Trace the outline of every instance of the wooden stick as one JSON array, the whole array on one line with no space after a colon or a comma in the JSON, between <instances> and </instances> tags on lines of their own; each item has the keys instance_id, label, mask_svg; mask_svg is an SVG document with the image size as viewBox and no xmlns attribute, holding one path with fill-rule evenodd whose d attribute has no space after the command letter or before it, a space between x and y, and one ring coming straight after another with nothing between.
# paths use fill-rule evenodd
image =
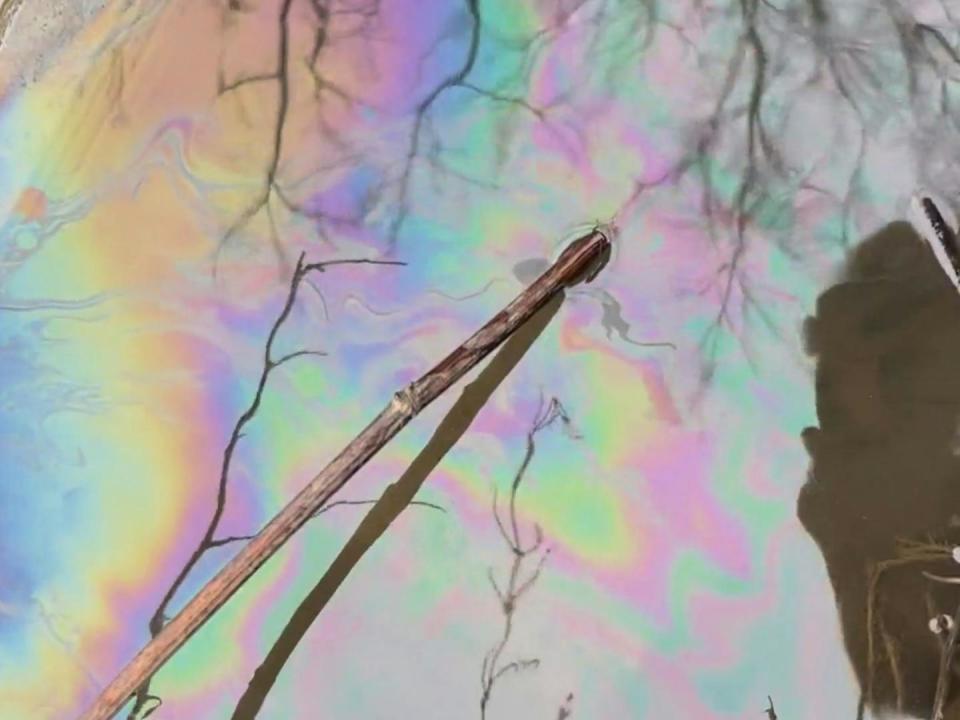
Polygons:
<instances>
[{"instance_id":1,"label":"wooden stick","mask_svg":"<svg viewBox=\"0 0 960 720\"><path fill-rule=\"evenodd\" d=\"M584 281L589 283L604 266L610 257L610 239L598 228L572 242L554 264L505 308L427 373L399 392L371 423L315 477L213 578L162 629L109 684L79 720L108 720L127 703L140 685L149 678L303 525L365 464L415 416L496 348L552 298L566 288Z\"/></svg>"}]
</instances>

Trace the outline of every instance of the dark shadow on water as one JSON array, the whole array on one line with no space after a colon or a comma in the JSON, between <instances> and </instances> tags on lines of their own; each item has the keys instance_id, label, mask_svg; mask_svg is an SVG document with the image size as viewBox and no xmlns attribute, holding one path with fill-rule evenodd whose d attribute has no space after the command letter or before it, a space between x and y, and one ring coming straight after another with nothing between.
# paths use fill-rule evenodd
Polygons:
<instances>
[{"instance_id":1,"label":"dark shadow on water","mask_svg":"<svg viewBox=\"0 0 960 720\"><path fill-rule=\"evenodd\" d=\"M466 386L427 444L397 481L388 486L381 497L371 509L323 576L296 609L265 658L254 674L233 713L232 720L251 720L256 717L281 671L301 640L354 567L414 498L425 480L445 455L462 436L496 389L526 353L559 309L563 298L560 293L513 335L471 383ZM336 664L337 658L331 657L329 661ZM318 675L324 671L317 668Z\"/></svg>"},{"instance_id":2,"label":"dark shadow on water","mask_svg":"<svg viewBox=\"0 0 960 720\"><path fill-rule=\"evenodd\" d=\"M960 588L928 580L922 572L960 576L960 566L949 558L949 550L960 541L960 444L957 431L960 414L960 299L908 223L892 223L861 243L849 259L843 278L819 297L815 316L806 322L807 351L816 358L816 403L819 428L806 428L802 438L811 458L809 477L798 498L798 517L822 553L837 602L845 646L868 708L896 710L913 717L930 717L940 661L940 638L928 628L929 619L938 613L954 614L960 601ZM960 718L960 679L955 671L947 718ZM837 717L848 715L839 707Z\"/></svg>"}]
</instances>

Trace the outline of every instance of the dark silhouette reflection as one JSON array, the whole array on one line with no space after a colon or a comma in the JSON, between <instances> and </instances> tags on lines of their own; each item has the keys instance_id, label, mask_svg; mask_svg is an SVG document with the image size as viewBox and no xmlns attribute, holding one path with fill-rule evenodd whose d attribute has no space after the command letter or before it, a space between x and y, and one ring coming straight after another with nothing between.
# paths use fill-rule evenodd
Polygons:
<instances>
[{"instance_id":1,"label":"dark silhouette reflection","mask_svg":"<svg viewBox=\"0 0 960 720\"><path fill-rule=\"evenodd\" d=\"M863 242L849 259L843 279L822 294L805 328L808 352L816 358L816 405L820 428L805 428L802 437L811 458L810 475L798 498L798 517L822 552L836 598L846 649L862 690L861 710L899 710L908 716L931 717L944 637L930 630L930 619L942 613L953 617L960 601L960 585L947 585L923 575L960 576L960 566L951 557L952 548L960 542L960 445L957 432L960 415L960 298L910 224L899 222L890 224ZM946 718L960 718L960 680L955 665L947 705Z\"/></svg>"}]
</instances>

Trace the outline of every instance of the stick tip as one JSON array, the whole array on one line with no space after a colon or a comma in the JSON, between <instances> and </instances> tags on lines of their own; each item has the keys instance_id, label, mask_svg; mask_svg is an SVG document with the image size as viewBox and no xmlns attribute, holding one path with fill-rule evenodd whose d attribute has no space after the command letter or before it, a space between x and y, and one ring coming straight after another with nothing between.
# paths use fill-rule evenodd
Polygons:
<instances>
[{"instance_id":1,"label":"stick tip","mask_svg":"<svg viewBox=\"0 0 960 720\"><path fill-rule=\"evenodd\" d=\"M613 231L608 228L602 229L598 224L591 232L578 238L565 248L557 262L562 265L569 263L571 273L565 283L565 287L571 287L582 282L590 282L601 272L608 262L611 256L611 235Z\"/></svg>"},{"instance_id":2,"label":"stick tip","mask_svg":"<svg viewBox=\"0 0 960 720\"><path fill-rule=\"evenodd\" d=\"M620 231L619 227L614 220L604 223L599 223L595 226L594 231L599 233L605 237L610 244L614 243L619 239Z\"/></svg>"}]
</instances>

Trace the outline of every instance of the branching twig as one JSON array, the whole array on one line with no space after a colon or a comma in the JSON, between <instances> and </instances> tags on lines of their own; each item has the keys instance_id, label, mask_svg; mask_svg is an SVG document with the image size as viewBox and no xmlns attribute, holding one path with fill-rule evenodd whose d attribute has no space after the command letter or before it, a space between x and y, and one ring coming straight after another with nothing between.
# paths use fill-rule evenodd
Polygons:
<instances>
[{"instance_id":1,"label":"branching twig","mask_svg":"<svg viewBox=\"0 0 960 720\"><path fill-rule=\"evenodd\" d=\"M342 500L331 503L319 509L312 517L316 518L337 507L346 506L363 506L376 504L377 500L373 499L367 499L363 500ZM239 535L231 536L213 541L209 546L216 547L240 541L249 540L256 536L251 534L249 535ZM446 513L446 508L438 504L427 501L418 501L414 500L409 503L410 506L416 506L430 508L441 512Z\"/></svg>"},{"instance_id":2,"label":"branching twig","mask_svg":"<svg viewBox=\"0 0 960 720\"><path fill-rule=\"evenodd\" d=\"M549 269L494 318L423 376L395 395L387 407L282 510L170 621L106 687L81 720L106 720L114 715L149 677L180 647L301 527L367 462L415 416L491 352L549 301L569 286L593 279L610 257L610 242L602 232L594 231L572 242ZM303 273L325 264L301 265Z\"/></svg>"},{"instance_id":3,"label":"branching twig","mask_svg":"<svg viewBox=\"0 0 960 720\"><path fill-rule=\"evenodd\" d=\"M498 598L504 618L501 638L484 656L481 669L481 682L480 717L484 720L494 686L504 674L539 667L539 658L522 659L501 664L501 657L511 637L514 625L514 617L519 599L531 588L538 578L551 549L541 550L544 538L540 525L534 525L534 540L527 545L521 535L516 509L516 503L518 491L535 453L535 437L542 430L559 420L569 427L570 420L563 406L556 398L552 398L545 409L542 397L534 421L526 437L526 451L511 485L508 506L509 530L505 525L498 508L496 489L493 495L493 514L500 534L511 553L512 559L505 588L501 590L495 579L492 569L488 570L488 578ZM536 558L534 569L525 573L526 560ZM565 713L561 707L560 717L566 717Z\"/></svg>"},{"instance_id":4,"label":"branching twig","mask_svg":"<svg viewBox=\"0 0 960 720\"><path fill-rule=\"evenodd\" d=\"M302 350L289 353L279 358L274 358L274 344L281 329L293 309L299 289L305 277L312 272L323 272L326 267L348 264L405 265L401 262L360 259L336 260L323 262L305 263L301 253L290 282L285 301L270 329L263 349L263 364L252 400L235 423L225 448L222 458L215 505L203 535L160 601L149 621L150 636L154 638L160 633L167 621L168 608L185 581L202 557L210 550L252 536L233 536L217 539L216 534L226 507L227 495L232 459L246 427L256 414L261 404L267 383L273 371L290 361L299 357L326 354L318 351ZM136 701L128 716L129 720L139 717L145 718L160 705L146 709L147 701L159 699L150 694L150 677L136 692Z\"/></svg>"}]
</instances>

